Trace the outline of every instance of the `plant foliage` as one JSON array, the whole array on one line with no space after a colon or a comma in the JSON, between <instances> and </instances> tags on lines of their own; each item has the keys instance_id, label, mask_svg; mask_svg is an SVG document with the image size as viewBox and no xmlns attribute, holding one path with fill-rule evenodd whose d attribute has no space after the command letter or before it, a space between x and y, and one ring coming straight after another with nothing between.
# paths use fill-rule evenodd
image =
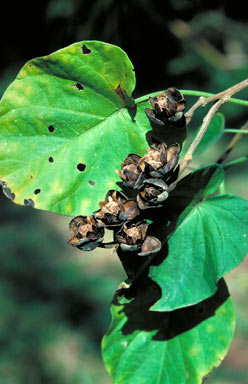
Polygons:
<instances>
[{"instance_id":1,"label":"plant foliage","mask_svg":"<svg viewBox=\"0 0 248 384\"><path fill-rule=\"evenodd\" d=\"M0 104L0 133L1 137L0 176L4 193L16 203L75 217L70 222L71 238L68 242L84 252L100 247L116 246L117 254L127 274L127 280L118 286L112 305L112 324L102 343L103 358L114 383L161 384L187 383L198 384L222 361L229 347L233 335L235 319L232 304L223 276L238 265L248 253L248 202L239 196L218 193L226 172L222 164L208 164L181 177L179 159L184 157L187 144L186 137L185 100L181 92L172 87L154 97L144 96L136 101L131 97L136 84L133 66L125 52L118 47L97 41L82 41L47 56L29 61L21 70L16 79L8 88ZM196 150L196 156L211 147L224 133L225 120L223 114L216 114ZM104 243L105 228L113 230L113 242Z\"/></svg>"}]
</instances>

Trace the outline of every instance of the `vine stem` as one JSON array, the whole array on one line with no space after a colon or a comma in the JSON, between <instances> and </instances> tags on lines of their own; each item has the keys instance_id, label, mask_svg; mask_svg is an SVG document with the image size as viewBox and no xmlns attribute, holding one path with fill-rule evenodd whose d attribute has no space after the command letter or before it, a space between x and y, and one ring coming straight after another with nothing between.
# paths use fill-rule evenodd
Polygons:
<instances>
[{"instance_id":1,"label":"vine stem","mask_svg":"<svg viewBox=\"0 0 248 384\"><path fill-rule=\"evenodd\" d=\"M248 154L247 156L243 156L238 158L223 165L224 170L228 169L232 166L239 164L241 164L248 161Z\"/></svg>"},{"instance_id":2,"label":"vine stem","mask_svg":"<svg viewBox=\"0 0 248 384\"><path fill-rule=\"evenodd\" d=\"M245 130L244 128L240 129L226 129L225 128L224 133L236 133L240 135L243 134L248 134L248 130ZM246 128L248 129L248 127Z\"/></svg>"},{"instance_id":3,"label":"vine stem","mask_svg":"<svg viewBox=\"0 0 248 384\"><path fill-rule=\"evenodd\" d=\"M205 91L187 90L180 90L180 91L183 95L197 97L201 97L208 98L212 96L216 96L212 93L204 92ZM160 90L160 91L153 92L145 95L141 97L135 99L135 104L137 104L148 101L149 99L149 97L156 97L160 92L164 92ZM228 102L248 107L248 101L236 98L230 98L228 101Z\"/></svg>"},{"instance_id":4,"label":"vine stem","mask_svg":"<svg viewBox=\"0 0 248 384\"><path fill-rule=\"evenodd\" d=\"M216 101L216 103L211 107L206 115L203 120L201 128L196 137L190 146L187 152L182 160L180 164L180 174L184 173L183 172L192 161L194 152L201 141L203 136L205 133L213 117L218 110L220 106L226 102L230 99L232 95L244 89L248 86L248 79L247 79L231 87L226 90L219 93L211 96L207 98L201 96L188 112L185 115L187 124L190 122L193 116L196 109L201 106L205 106L212 101Z\"/></svg>"}]
</instances>

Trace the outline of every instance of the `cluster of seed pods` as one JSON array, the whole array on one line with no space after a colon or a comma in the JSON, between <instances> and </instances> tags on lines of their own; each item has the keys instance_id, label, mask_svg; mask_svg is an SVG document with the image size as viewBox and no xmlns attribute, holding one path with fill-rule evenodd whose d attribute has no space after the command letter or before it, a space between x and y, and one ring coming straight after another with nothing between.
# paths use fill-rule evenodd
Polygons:
<instances>
[{"instance_id":1,"label":"cluster of seed pods","mask_svg":"<svg viewBox=\"0 0 248 384\"><path fill-rule=\"evenodd\" d=\"M148 228L151 223L146 217L146 213L150 210L158 210L157 218L159 221L159 210L164 204L175 184L179 170L178 164L180 147L178 143L168 146L163 142L147 148L146 153L143 157L136 154L129 154L121 165L121 170L115 170L122 181L123 189L130 192L125 194L117 190L108 191L104 200L99 203L100 209L96 211L90 216L78 216L72 219L69 225L71 233L71 237L68 243L84 251L89 251L99 247L108 247L110 243L103 243L105 228L113 231L113 243L122 252L143 256L149 256L161 250L161 242L155 237L148 235ZM161 122L163 125L177 123L184 118L183 111L185 107L185 101L181 93L174 88L170 88L164 93L160 93L157 97L148 99L153 109L146 109L146 113L150 120ZM128 198L126 194L133 197Z\"/></svg>"}]
</instances>

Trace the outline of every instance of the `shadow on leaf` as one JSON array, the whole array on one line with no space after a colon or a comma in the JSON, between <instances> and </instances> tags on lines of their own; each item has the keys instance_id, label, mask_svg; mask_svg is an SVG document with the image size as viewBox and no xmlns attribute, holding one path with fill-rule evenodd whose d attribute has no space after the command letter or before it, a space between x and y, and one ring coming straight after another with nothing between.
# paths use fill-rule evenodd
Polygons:
<instances>
[{"instance_id":1,"label":"shadow on leaf","mask_svg":"<svg viewBox=\"0 0 248 384\"><path fill-rule=\"evenodd\" d=\"M168 240L180 223L187 215L208 193L213 192L214 181L223 174L221 168L217 165L211 165L200 169L191 173L179 181L176 188L170 194L163 207L146 210L140 212L139 220L148 220L151 222L148 229L147 235L156 237L161 242L162 246L161 250L155 255L151 257L141 257L134 253L118 251L118 256L126 272L128 277L132 280L139 274L147 269L149 265L160 265L167 256L169 252L168 244ZM128 195L128 188L123 187L123 183L119 183L124 193ZM136 192L129 188L133 195L129 194L128 198L135 198Z\"/></svg>"},{"instance_id":2,"label":"shadow on leaf","mask_svg":"<svg viewBox=\"0 0 248 384\"><path fill-rule=\"evenodd\" d=\"M122 333L125 335L131 334L136 331L141 330L149 332L154 331L158 332L153 336L153 340L163 341L171 339L195 327L207 319L215 315L216 310L228 299L229 293L224 279L221 279L218 284L218 290L213 296L195 305L179 309L169 312L164 312L150 311L149 309L159 298L161 294L159 286L147 277L139 280L137 284L132 285L132 287L126 290L123 289L116 292L113 302L114 305L123 307L120 311L125 313L127 320L122 329Z\"/></svg>"},{"instance_id":3,"label":"shadow on leaf","mask_svg":"<svg viewBox=\"0 0 248 384\"><path fill-rule=\"evenodd\" d=\"M149 119L152 130L149 130L146 134L146 139L150 146L153 144L158 144L164 142L168 146L177 143L182 147L182 144L185 140L187 136L186 130L185 119L182 119L176 123L170 124L169 123L165 124L162 122L158 122L160 123L154 122L150 117Z\"/></svg>"}]
</instances>

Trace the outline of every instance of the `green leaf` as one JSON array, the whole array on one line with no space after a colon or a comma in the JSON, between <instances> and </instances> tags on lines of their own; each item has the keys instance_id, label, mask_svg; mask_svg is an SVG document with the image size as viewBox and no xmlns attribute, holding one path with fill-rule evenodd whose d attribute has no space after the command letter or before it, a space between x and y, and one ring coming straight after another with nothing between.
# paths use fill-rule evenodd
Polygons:
<instances>
[{"instance_id":1,"label":"green leaf","mask_svg":"<svg viewBox=\"0 0 248 384\"><path fill-rule=\"evenodd\" d=\"M225 123L225 118L223 114L222 113L218 113L216 114L215 114L208 127L202 139L196 149L193 156L194 158L202 153L211 147L221 138L224 133ZM198 133L200 129L201 128L199 128L194 135L194 136L189 144L186 143L186 144L187 149L194 140ZM181 152L181 157L183 157L187 151L184 145L184 149L182 153Z\"/></svg>"},{"instance_id":2,"label":"green leaf","mask_svg":"<svg viewBox=\"0 0 248 384\"><path fill-rule=\"evenodd\" d=\"M88 214L98 208L98 201L103 200L107 191L114 188L119 179L115 172L128 153L143 154L147 145L145 134L151 127L144 111L144 103L139 104L137 111L131 96L135 86L135 77L132 64L126 54L119 47L96 41L84 41L72 45L47 56L32 60L24 66L13 83L8 88L0 104L0 177L6 193L16 203L68 215Z\"/></svg>"},{"instance_id":3,"label":"green leaf","mask_svg":"<svg viewBox=\"0 0 248 384\"><path fill-rule=\"evenodd\" d=\"M110 329L104 338L102 344L103 357L107 370L111 376L114 384L146 384L200 384L206 375L210 373L214 367L217 367L226 355L233 336L235 325L235 317L231 300L227 295L225 286L223 281L219 286L218 292L211 298L194 306L170 312L152 312L147 308L146 303L152 292L152 287L146 286L145 291L141 291L129 300L117 296L112 306L112 323ZM145 299L141 298L145 295Z\"/></svg>"},{"instance_id":4,"label":"green leaf","mask_svg":"<svg viewBox=\"0 0 248 384\"><path fill-rule=\"evenodd\" d=\"M206 195L213 192L221 182L223 170L216 166L209 166L200 169L186 177L180 182L167 202L165 209L169 210L171 231L167 231L168 243L163 250L163 259L160 264L151 266L149 276L161 287L162 293L161 298L153 305L152 309L157 311L172 310L194 304L203 300L212 295L216 290L218 280L228 272L240 264L248 252L248 202L243 198L232 195L222 195L210 197L206 200ZM165 234L166 228L165 222L162 226Z\"/></svg>"}]
</instances>

